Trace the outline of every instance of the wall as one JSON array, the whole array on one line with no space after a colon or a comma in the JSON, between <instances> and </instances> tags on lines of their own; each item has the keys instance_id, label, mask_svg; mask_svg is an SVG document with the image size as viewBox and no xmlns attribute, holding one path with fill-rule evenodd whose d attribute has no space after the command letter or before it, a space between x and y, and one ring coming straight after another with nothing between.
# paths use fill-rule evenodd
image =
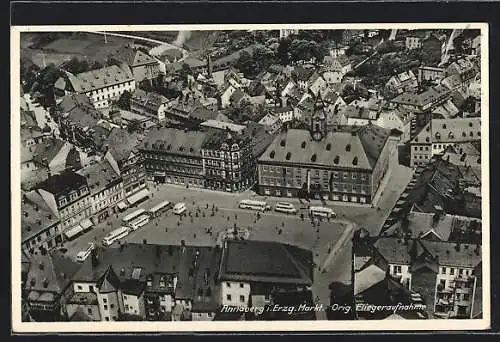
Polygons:
<instances>
[{"instance_id":1,"label":"wall","mask_svg":"<svg viewBox=\"0 0 500 342\"><path fill-rule=\"evenodd\" d=\"M431 159L432 153L432 148L431 144L418 144L412 143L410 147L410 155L411 153L410 166L412 167L417 165L426 164L427 164L430 159Z\"/></svg>"},{"instance_id":2,"label":"wall","mask_svg":"<svg viewBox=\"0 0 500 342\"><path fill-rule=\"evenodd\" d=\"M120 302L118 298L118 295L115 291L110 293L100 293L97 295L98 299L99 307L101 314L101 321L109 321L118 320L119 315Z\"/></svg>"},{"instance_id":3,"label":"wall","mask_svg":"<svg viewBox=\"0 0 500 342\"><path fill-rule=\"evenodd\" d=\"M392 152L391 148L393 145L388 138L380 154L377 162L372 172L372 187L371 191L372 199L377 191L383 178L388 170L390 156Z\"/></svg>"},{"instance_id":4,"label":"wall","mask_svg":"<svg viewBox=\"0 0 500 342\"><path fill-rule=\"evenodd\" d=\"M436 279L436 274L432 271L426 268L412 273L411 289L412 291L420 294L426 306L426 312L428 313L429 317L433 317L435 297Z\"/></svg>"},{"instance_id":5,"label":"wall","mask_svg":"<svg viewBox=\"0 0 500 342\"><path fill-rule=\"evenodd\" d=\"M220 301L221 305L243 306L247 306L249 301L250 291L250 283L241 282L223 281L220 285L221 289L221 293Z\"/></svg>"},{"instance_id":6,"label":"wall","mask_svg":"<svg viewBox=\"0 0 500 342\"><path fill-rule=\"evenodd\" d=\"M70 303L72 304L66 304L66 308L68 315L68 317L70 317L80 308L82 308L87 315L88 316L94 321L100 321L101 319L98 305L82 304L76 304Z\"/></svg>"},{"instance_id":7,"label":"wall","mask_svg":"<svg viewBox=\"0 0 500 342\"><path fill-rule=\"evenodd\" d=\"M144 301L144 297L142 293L138 296L132 294L122 293L123 307L123 311L127 314L138 315L142 317L145 317Z\"/></svg>"}]
</instances>

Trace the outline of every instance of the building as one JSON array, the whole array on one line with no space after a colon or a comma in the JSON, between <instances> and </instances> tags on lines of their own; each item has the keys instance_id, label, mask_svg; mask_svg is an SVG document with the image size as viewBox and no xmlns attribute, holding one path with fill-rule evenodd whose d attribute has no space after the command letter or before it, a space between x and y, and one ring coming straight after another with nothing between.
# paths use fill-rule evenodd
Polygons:
<instances>
[{"instance_id":1,"label":"building","mask_svg":"<svg viewBox=\"0 0 500 342\"><path fill-rule=\"evenodd\" d=\"M61 138L90 153L95 153L98 148L94 139L94 134L99 121L102 119L102 115L99 111L95 109L89 97L84 94L70 94L62 97L57 106L56 111L60 134Z\"/></svg>"},{"instance_id":2,"label":"building","mask_svg":"<svg viewBox=\"0 0 500 342\"><path fill-rule=\"evenodd\" d=\"M144 139L138 148L141 154L144 159L145 169L149 176L152 176L156 181L203 188L205 185L202 147L207 133L200 131L183 131L172 128L159 128L151 131Z\"/></svg>"},{"instance_id":3,"label":"building","mask_svg":"<svg viewBox=\"0 0 500 342\"><path fill-rule=\"evenodd\" d=\"M252 153L252 140L248 135L221 131L207 134L203 142L202 147L203 166L205 178L205 186L210 189L231 192L243 191L252 186L256 180L256 161Z\"/></svg>"},{"instance_id":4,"label":"building","mask_svg":"<svg viewBox=\"0 0 500 342\"><path fill-rule=\"evenodd\" d=\"M448 77L456 75L462 86L467 86L473 81L476 76L478 72L478 68L477 68L472 60L464 58L455 61L448 66L446 70Z\"/></svg>"},{"instance_id":5,"label":"building","mask_svg":"<svg viewBox=\"0 0 500 342\"><path fill-rule=\"evenodd\" d=\"M390 130L396 130L401 132L400 140L401 144L410 141L411 127L411 122L414 115L411 111L401 110L385 110L381 111L376 121L374 121L374 124L380 127Z\"/></svg>"},{"instance_id":6,"label":"building","mask_svg":"<svg viewBox=\"0 0 500 342\"><path fill-rule=\"evenodd\" d=\"M429 318L471 318L472 304L476 296L482 297L476 290L476 276L481 273L481 246L439 241L432 241L424 239L406 239L390 237L381 237L374 239L373 243L365 241L361 243L372 245L371 257L365 267L371 267L375 265L405 286L412 294L412 298L418 299L419 303L425 305L425 310ZM357 240L354 244L360 244Z\"/></svg>"},{"instance_id":7,"label":"building","mask_svg":"<svg viewBox=\"0 0 500 342\"><path fill-rule=\"evenodd\" d=\"M35 145L31 147L33 159L32 159L34 166L38 169L46 169L49 174L57 174L62 172L67 169L77 170L81 168L80 155L71 143L53 138L47 138L44 142Z\"/></svg>"},{"instance_id":8,"label":"building","mask_svg":"<svg viewBox=\"0 0 500 342\"><path fill-rule=\"evenodd\" d=\"M64 76L59 78L54 85L54 96L58 104L64 96L70 94L82 94L88 97L95 108L107 108L122 95L124 91L134 92L136 86L136 82L130 68L123 64L119 66L114 65L74 75L70 72L64 71Z\"/></svg>"},{"instance_id":9,"label":"building","mask_svg":"<svg viewBox=\"0 0 500 342\"><path fill-rule=\"evenodd\" d=\"M426 66L420 66L418 69L418 82L421 83L424 81L438 82L442 79L446 77L446 69L438 67Z\"/></svg>"},{"instance_id":10,"label":"building","mask_svg":"<svg viewBox=\"0 0 500 342\"><path fill-rule=\"evenodd\" d=\"M325 56L323 62L323 68L327 71L332 71L330 72L336 71L340 72L343 76L345 75L352 70L352 63L347 56L343 55L336 57L329 56Z\"/></svg>"},{"instance_id":11,"label":"building","mask_svg":"<svg viewBox=\"0 0 500 342\"><path fill-rule=\"evenodd\" d=\"M405 92L414 92L418 90L418 83L417 79L414 74L411 70L392 76L386 84L385 87L386 91L396 95Z\"/></svg>"},{"instance_id":12,"label":"building","mask_svg":"<svg viewBox=\"0 0 500 342\"><path fill-rule=\"evenodd\" d=\"M132 95L130 99L130 110L138 114L146 116L152 119L153 122L158 123L165 121L165 112L169 102L169 99L159 94L152 92L147 92L141 89L136 89Z\"/></svg>"},{"instance_id":13,"label":"building","mask_svg":"<svg viewBox=\"0 0 500 342\"><path fill-rule=\"evenodd\" d=\"M313 283L312 260L312 252L297 247L273 242L255 241L226 241L223 247L217 278L217 287L214 292L223 310L230 313L230 308L245 307L259 303L263 306L272 302L273 298L273 293L281 291L291 292L296 291L303 292L309 290Z\"/></svg>"},{"instance_id":14,"label":"building","mask_svg":"<svg viewBox=\"0 0 500 342\"><path fill-rule=\"evenodd\" d=\"M118 207L121 211L128 205L135 206L150 196L146 181L146 172L143 157L137 148L144 136L136 133L128 133L125 129L114 128L111 132L104 144L105 148L105 158L115 170L117 164L120 175L123 181L123 185L124 195L128 201L118 202Z\"/></svg>"},{"instance_id":15,"label":"building","mask_svg":"<svg viewBox=\"0 0 500 342\"><path fill-rule=\"evenodd\" d=\"M293 108L289 107L275 107L277 108L272 108L271 110L274 114L278 116L282 123L287 123L293 121L295 118L294 112Z\"/></svg>"},{"instance_id":16,"label":"building","mask_svg":"<svg viewBox=\"0 0 500 342\"><path fill-rule=\"evenodd\" d=\"M297 35L299 31L298 29L280 29L280 39L286 38L291 35Z\"/></svg>"},{"instance_id":17,"label":"building","mask_svg":"<svg viewBox=\"0 0 500 342\"><path fill-rule=\"evenodd\" d=\"M481 124L479 116L471 118L439 119L433 119L410 141L410 165L414 166L428 163L433 156L443 153L446 147L464 143L472 142L481 140Z\"/></svg>"},{"instance_id":18,"label":"building","mask_svg":"<svg viewBox=\"0 0 500 342\"><path fill-rule=\"evenodd\" d=\"M326 131L326 117L321 111L317 111L311 119L310 130L290 129L278 135L258 160L259 185L258 192L263 195L269 195L281 197L299 197L303 196L349 202L371 203L389 166L389 157L391 153L391 144L388 144L389 138L389 131L374 125L367 125L337 132Z\"/></svg>"},{"instance_id":19,"label":"building","mask_svg":"<svg viewBox=\"0 0 500 342\"><path fill-rule=\"evenodd\" d=\"M34 321L41 322L66 321L68 317L66 309L66 298L65 294L72 281L73 276L78 269L78 264L58 250L51 252L35 252L30 259L30 264L26 283L24 289L25 297L29 310L29 314Z\"/></svg>"},{"instance_id":20,"label":"building","mask_svg":"<svg viewBox=\"0 0 500 342\"><path fill-rule=\"evenodd\" d=\"M59 174L50 176L47 180L40 184L40 188L36 191L50 209L52 213L58 217L61 223L62 228L66 237L71 238L83 231L91 227L92 223L89 219L91 215L91 205L88 186L86 178L70 170L67 170Z\"/></svg>"},{"instance_id":21,"label":"building","mask_svg":"<svg viewBox=\"0 0 500 342\"><path fill-rule=\"evenodd\" d=\"M390 108L402 108L412 110L417 113L422 113L430 111L434 108L447 101L450 97L450 90L442 85L432 87L420 93L412 92L405 92L392 99L387 103Z\"/></svg>"},{"instance_id":22,"label":"building","mask_svg":"<svg viewBox=\"0 0 500 342\"><path fill-rule=\"evenodd\" d=\"M95 164L86 167L76 172L85 177L90 191L91 211L92 220L93 220L95 224L102 222L115 212L115 206L124 199L123 182L117 162L111 162L107 159L104 160Z\"/></svg>"},{"instance_id":23,"label":"building","mask_svg":"<svg viewBox=\"0 0 500 342\"><path fill-rule=\"evenodd\" d=\"M422 39L421 37L413 36L407 36L405 42L405 46L407 50L411 50L420 49L422 46Z\"/></svg>"},{"instance_id":24,"label":"building","mask_svg":"<svg viewBox=\"0 0 500 342\"><path fill-rule=\"evenodd\" d=\"M280 118L279 115L268 113L261 119L260 119L258 123L266 128L267 132L271 134L275 134L276 132L280 131L283 126L283 123Z\"/></svg>"},{"instance_id":25,"label":"building","mask_svg":"<svg viewBox=\"0 0 500 342\"><path fill-rule=\"evenodd\" d=\"M28 255L33 255L35 251L50 250L63 241L62 231L59 218L51 210L46 204L40 194L35 191L31 191L22 195L21 214L21 229L22 251Z\"/></svg>"},{"instance_id":26,"label":"building","mask_svg":"<svg viewBox=\"0 0 500 342\"><path fill-rule=\"evenodd\" d=\"M146 53L138 49L135 49L130 46L123 46L111 55L111 59L121 63L128 65L133 75L134 80L137 84L143 81L155 79L160 75L160 65L157 60Z\"/></svg>"},{"instance_id":27,"label":"building","mask_svg":"<svg viewBox=\"0 0 500 342\"><path fill-rule=\"evenodd\" d=\"M254 184L256 165L250 138L245 132L241 133L231 132L227 130L183 131L172 128L163 128L152 131L148 134L139 148L144 157L147 174L156 181L183 185L231 192L236 191L242 191Z\"/></svg>"}]
</instances>

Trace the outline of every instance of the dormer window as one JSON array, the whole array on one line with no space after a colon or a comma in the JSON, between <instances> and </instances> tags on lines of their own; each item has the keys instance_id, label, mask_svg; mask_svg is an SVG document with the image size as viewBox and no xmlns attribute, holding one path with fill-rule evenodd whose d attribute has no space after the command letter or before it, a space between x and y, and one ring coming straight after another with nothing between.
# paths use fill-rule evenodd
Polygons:
<instances>
[{"instance_id":1,"label":"dormer window","mask_svg":"<svg viewBox=\"0 0 500 342\"><path fill-rule=\"evenodd\" d=\"M275 153L274 149L272 152L271 150L270 157L272 159L274 159Z\"/></svg>"},{"instance_id":2,"label":"dormer window","mask_svg":"<svg viewBox=\"0 0 500 342\"><path fill-rule=\"evenodd\" d=\"M290 160L291 156L291 154L289 151L286 155L286 160Z\"/></svg>"},{"instance_id":3,"label":"dormer window","mask_svg":"<svg viewBox=\"0 0 500 342\"><path fill-rule=\"evenodd\" d=\"M335 156L334 160L334 164L338 164L339 162L339 156Z\"/></svg>"},{"instance_id":4,"label":"dormer window","mask_svg":"<svg viewBox=\"0 0 500 342\"><path fill-rule=\"evenodd\" d=\"M443 124L442 127L444 129L446 129L446 124Z\"/></svg>"},{"instance_id":5,"label":"dormer window","mask_svg":"<svg viewBox=\"0 0 500 342\"><path fill-rule=\"evenodd\" d=\"M286 143L285 139L282 139L280 142L280 146L284 147Z\"/></svg>"},{"instance_id":6,"label":"dormer window","mask_svg":"<svg viewBox=\"0 0 500 342\"><path fill-rule=\"evenodd\" d=\"M435 135L436 139L440 140L441 138L440 134L438 131Z\"/></svg>"},{"instance_id":7,"label":"dormer window","mask_svg":"<svg viewBox=\"0 0 500 342\"><path fill-rule=\"evenodd\" d=\"M471 138L472 136L473 138L473 134L474 135L472 131L470 133Z\"/></svg>"},{"instance_id":8,"label":"dormer window","mask_svg":"<svg viewBox=\"0 0 500 342\"><path fill-rule=\"evenodd\" d=\"M354 157L353 162L352 161L353 165L357 165L358 163L358 157Z\"/></svg>"},{"instance_id":9,"label":"dormer window","mask_svg":"<svg viewBox=\"0 0 500 342\"><path fill-rule=\"evenodd\" d=\"M349 144L347 144L345 149L348 153L351 149L351 145Z\"/></svg>"},{"instance_id":10,"label":"dormer window","mask_svg":"<svg viewBox=\"0 0 500 342\"><path fill-rule=\"evenodd\" d=\"M316 154L313 154L311 157L311 162L316 162L317 157Z\"/></svg>"},{"instance_id":11,"label":"dormer window","mask_svg":"<svg viewBox=\"0 0 500 342\"><path fill-rule=\"evenodd\" d=\"M153 281L152 277L148 277L147 280L147 286L150 287L153 285L153 283L152 285Z\"/></svg>"},{"instance_id":12,"label":"dormer window","mask_svg":"<svg viewBox=\"0 0 500 342\"><path fill-rule=\"evenodd\" d=\"M329 151L331 150L331 143L328 143L326 146L326 150Z\"/></svg>"}]
</instances>

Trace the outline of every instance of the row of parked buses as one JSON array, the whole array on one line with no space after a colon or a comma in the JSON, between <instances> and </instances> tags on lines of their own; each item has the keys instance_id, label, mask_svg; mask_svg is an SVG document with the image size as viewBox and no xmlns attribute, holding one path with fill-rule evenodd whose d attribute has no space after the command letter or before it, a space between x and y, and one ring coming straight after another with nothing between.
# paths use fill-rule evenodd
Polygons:
<instances>
[{"instance_id":1,"label":"row of parked buses","mask_svg":"<svg viewBox=\"0 0 500 342\"><path fill-rule=\"evenodd\" d=\"M159 217L163 213L173 208L173 213L177 215L183 215L187 209L186 204L181 202L174 205L169 201L164 201L148 210L142 209L138 209L122 218L122 227L116 229L112 231L107 235L106 235L102 241L103 245L108 246L112 245L116 241L126 236L131 232L134 231L147 224L151 219Z\"/></svg>"},{"instance_id":2,"label":"row of parked buses","mask_svg":"<svg viewBox=\"0 0 500 342\"><path fill-rule=\"evenodd\" d=\"M239 208L244 209L258 210L263 212L272 210L271 206L264 201L247 200L243 200L239 202ZM317 217L336 218L336 213L330 208L316 206L308 207L309 216ZM276 212L280 212L290 214L296 214L298 211L292 203L284 202L277 202L277 203L274 209Z\"/></svg>"}]
</instances>

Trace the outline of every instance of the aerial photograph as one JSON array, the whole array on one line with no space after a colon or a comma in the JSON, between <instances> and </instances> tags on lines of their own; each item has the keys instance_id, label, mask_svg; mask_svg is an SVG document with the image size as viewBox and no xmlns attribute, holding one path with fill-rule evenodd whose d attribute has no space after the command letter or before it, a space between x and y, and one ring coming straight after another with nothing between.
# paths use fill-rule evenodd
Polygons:
<instances>
[{"instance_id":1,"label":"aerial photograph","mask_svg":"<svg viewBox=\"0 0 500 342\"><path fill-rule=\"evenodd\" d=\"M19 114L20 146L11 147L20 151L20 197L19 227L13 227L20 240L21 264L12 271L20 273L19 307L23 322L204 321L310 321L483 319L483 236L481 174L481 49L481 29L393 29L385 24L376 29L282 29L107 31L32 31L20 33L20 73Z\"/></svg>"}]
</instances>

